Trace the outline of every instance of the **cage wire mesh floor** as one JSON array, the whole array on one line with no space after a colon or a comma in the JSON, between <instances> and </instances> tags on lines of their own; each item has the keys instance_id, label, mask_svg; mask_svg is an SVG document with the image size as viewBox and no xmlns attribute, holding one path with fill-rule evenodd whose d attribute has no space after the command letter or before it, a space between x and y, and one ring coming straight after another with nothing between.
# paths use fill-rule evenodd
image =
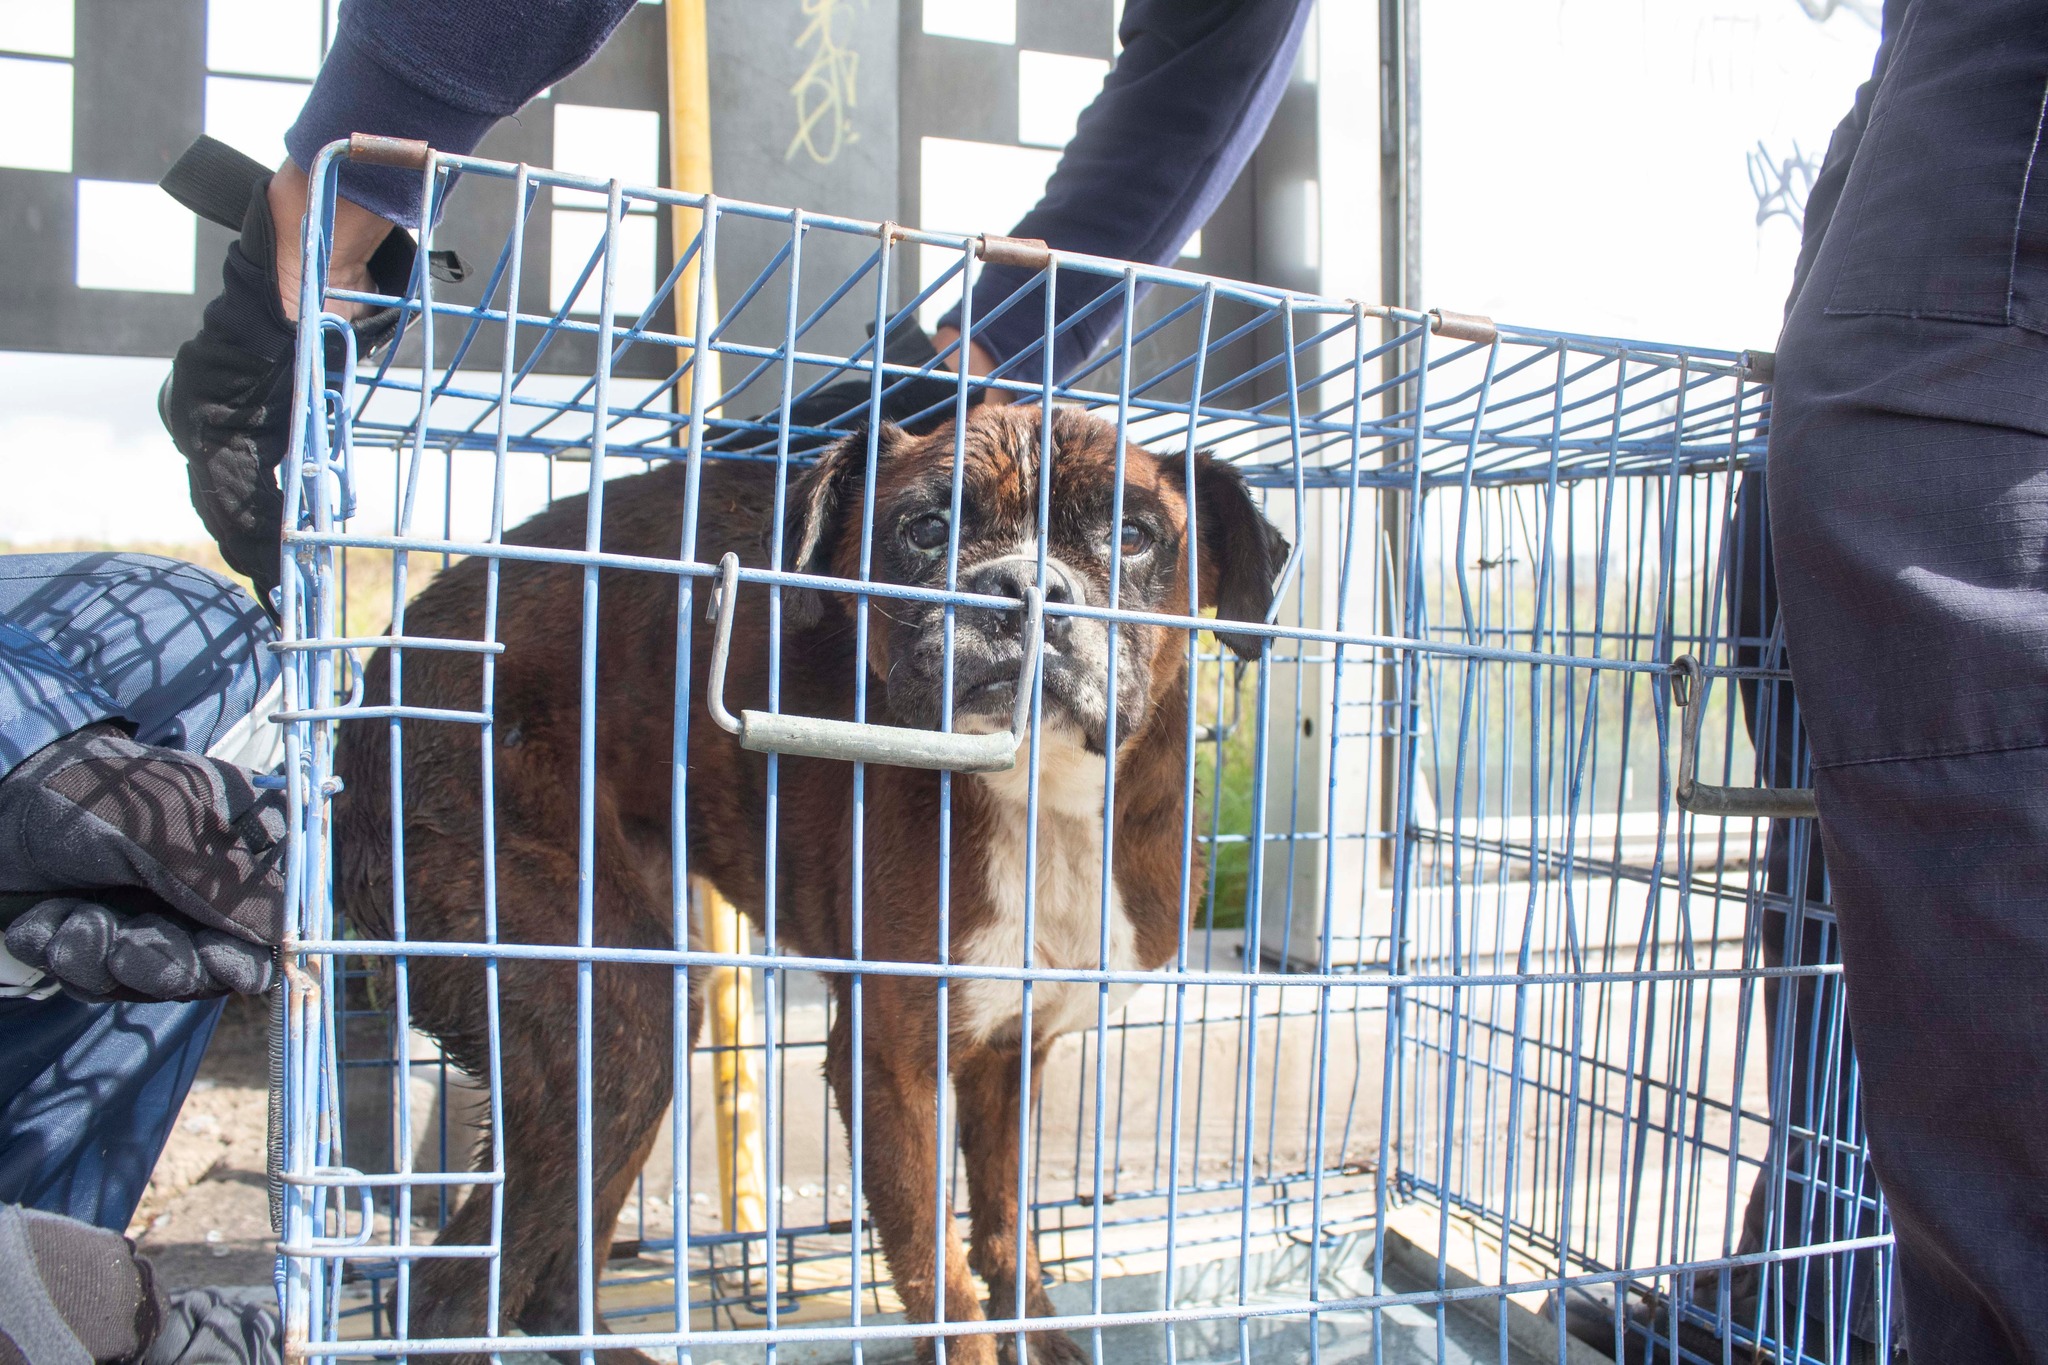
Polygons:
<instances>
[{"instance_id":1,"label":"cage wire mesh floor","mask_svg":"<svg viewBox=\"0 0 2048 1365\"><path fill-rule=\"evenodd\" d=\"M1743 355L1404 312L1043 250L429 154L416 163L432 204L455 177L504 201L503 245L458 285L419 273L406 299L328 292L324 300L404 309L399 344L365 360L332 314L301 333L284 598L295 935L285 1064L283 1274L291 1339L312 1357L629 1347L688 1360L902 1358L936 1337L951 1360L1018 1341L1013 1299L985 1306L1006 1329L908 1316L872 1220L877 1133L847 1128L824 1079L837 1029L868 1062L868 1105L903 1020L861 1011L902 980L934 981L943 1065L980 1045L950 1030L986 986L1078 1009L1030 1077L1012 1193L1074 1355L1033 1359L1338 1360L1868 1359L1892 1345L1888 1230L1863 1148L1825 885L1808 871L1809 823L1694 817L1676 806L1672 659L1704 661L1703 782L1796 786L1804 750L1762 584L1754 480L1763 459L1768 367ZM1056 867L1023 892L1027 918L1071 875L1103 897L1077 957L1019 934L1012 958L907 966L849 950L705 935L735 889L685 883L695 835L672 759L713 724L690 654L721 571L691 529L661 554L623 552L595 513L559 546L513 528L528 512L648 469L771 471L779 510L822 451L846 450L874 505L878 409L951 450L954 520L973 524L965 447L999 396L1025 415L1071 409L1109 425L1118 488L1140 456L1193 472L1198 450L1233 467L1289 546L1268 619L1215 635L1205 620L1138 600L1128 536L1105 551L1108 583L1044 605L1048 618L1170 638L1186 731L1169 891L1179 929L1151 961L1111 951L1112 923L1141 876L1114 837L1102 871ZM522 723L495 709L536 678L560 689L581 740L540 782L557 794L560 931L523 939L497 912L526 865L498 844ZM668 938L634 947L607 937L593 842L614 761L659 773ZM1040 344L973 380L894 340L929 298L954 294L996 259L1036 272L1006 306L1044 319ZM645 753L600 751L598 701L600 607L629 579L661 585L672 695L605 697L644 721ZM390 736L389 840L369 858L406 897L350 924L336 894L352 855L335 755L351 731ZM882 567L745 567L745 587L830 588L862 622L925 603L951 620L979 607L960 528L920 590ZM681 1039L695 1014L711 1020L696 1050L671 1049L659 1128L629 1170L600 1150L621 1029ZM644 308L617 309L612 250L624 223L660 213L685 248ZM959 1084L922 1115L947 1178L924 1177L930 1216L973 1232L958 1136L982 1100ZM606 232L548 308L544 202L577 192L604 199ZM581 992L555 1032L571 1084L534 1092L531 1001L510 985L552 965ZM550 574L573 586L550 676L496 594ZM435 575L491 593L474 633L415 630L406 602ZM548 1203L576 1234L557 1261L521 1262L528 1210ZM451 833L418 809L421 773L480 803L476 823ZM444 1053L452 981L485 1019L467 1074ZM923 858L977 858L953 824L965 774L946 779ZM603 991L634 972L663 981L656 1015L619 1023ZM453 897L475 908L465 933L423 931L407 915ZM437 838L468 850L455 890L424 883ZM1076 349L1096 317L1109 339L1060 379L1039 358ZM435 1241L465 1197L488 1215L467 1245ZM303 315L321 313L325 235L314 221ZM766 769L769 819L796 798L787 757ZM1062 320L1046 300L1055 287L1093 300ZM467 700L434 694L432 679L460 666ZM338 143L314 169L330 207ZM729 300L695 281L749 279ZM1028 743L1020 781L1047 781ZM473 1284L474 1303L420 1287ZM567 1167L521 1155L547 1140Z\"/></svg>"}]
</instances>

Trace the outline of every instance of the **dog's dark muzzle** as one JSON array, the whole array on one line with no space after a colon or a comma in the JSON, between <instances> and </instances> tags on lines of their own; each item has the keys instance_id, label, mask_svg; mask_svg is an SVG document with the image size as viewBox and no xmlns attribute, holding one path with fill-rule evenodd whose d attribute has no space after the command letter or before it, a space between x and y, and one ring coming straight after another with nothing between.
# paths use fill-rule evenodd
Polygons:
<instances>
[{"instance_id":1,"label":"dog's dark muzzle","mask_svg":"<svg viewBox=\"0 0 2048 1365\"><path fill-rule=\"evenodd\" d=\"M978 716L1005 718L1009 716L1015 703L1017 685L1023 662L1022 651L1012 642L1001 642L993 649L969 648L965 657L956 649L953 688L955 717Z\"/></svg>"},{"instance_id":2,"label":"dog's dark muzzle","mask_svg":"<svg viewBox=\"0 0 2048 1365\"><path fill-rule=\"evenodd\" d=\"M1021 608L1028 587L1039 584L1039 565L1035 558L1013 554L977 565L962 576L961 589L978 595L1011 598L1020 603L1020 609L1005 611L977 607L962 613L992 641L1016 637L1022 631L1025 615ZM1058 560L1048 559L1044 565L1043 598L1049 608L1086 600L1079 578ZM1043 619L1045 643L1053 649L1063 648L1072 634L1072 622L1070 617L1049 613Z\"/></svg>"},{"instance_id":3,"label":"dog's dark muzzle","mask_svg":"<svg viewBox=\"0 0 2048 1365\"><path fill-rule=\"evenodd\" d=\"M1025 654L1026 614L1021 605L1030 588L1041 586L1044 602L1050 607L1086 601L1084 583L1074 571L1056 559L1047 558L1042 568L1034 555L1014 554L983 562L961 574L961 589L981 596L1014 598L1021 604L1014 610L965 606L955 613L952 682L955 716L1005 716L1015 701L1017 680ZM1063 713L1084 724L1101 710L1099 695L1106 679L1088 677L1089 669L1074 653L1079 635L1074 618L1049 611L1041 618L1046 679L1043 702L1048 715Z\"/></svg>"}]
</instances>

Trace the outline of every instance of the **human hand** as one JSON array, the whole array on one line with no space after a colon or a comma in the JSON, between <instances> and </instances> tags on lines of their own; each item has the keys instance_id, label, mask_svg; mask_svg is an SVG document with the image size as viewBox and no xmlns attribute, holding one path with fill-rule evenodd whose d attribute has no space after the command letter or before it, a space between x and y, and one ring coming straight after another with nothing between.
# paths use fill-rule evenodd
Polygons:
<instances>
[{"instance_id":1,"label":"human hand","mask_svg":"<svg viewBox=\"0 0 2048 1365\"><path fill-rule=\"evenodd\" d=\"M934 348L942 354L939 365L956 373L960 371L960 353L944 354L960 340L959 329L949 325L940 327L932 336ZM973 376L985 376L991 373L996 363L993 356L978 342L970 341L965 348L967 364L966 372ZM1013 401L1013 395L1004 390L991 388L983 391L982 400L989 405L1002 405Z\"/></svg>"},{"instance_id":2,"label":"human hand","mask_svg":"<svg viewBox=\"0 0 2048 1365\"><path fill-rule=\"evenodd\" d=\"M19 1361L131 1362L145 1359L164 1322L168 1305L148 1260L137 1253L134 1243L119 1233L45 1211L0 1202L0 1247L5 1247L9 1333L31 1324L34 1330L21 1338L0 1333L0 1356Z\"/></svg>"},{"instance_id":3,"label":"human hand","mask_svg":"<svg viewBox=\"0 0 2048 1365\"><path fill-rule=\"evenodd\" d=\"M792 452L811 451L846 434L861 422L874 420L869 406L873 390L872 377L856 373L793 402L787 416L792 427L824 429L824 435L813 433L792 438ZM886 375L882 382L881 420L925 431L952 418L959 390L958 380L935 372L917 376ZM932 341L913 320L905 319L887 335L883 357L887 364L906 369L922 369L932 365L937 355ZM733 434L712 443L714 449L735 446L754 439L754 433L779 421L779 414L771 411ZM981 389L969 393L970 405L992 395Z\"/></svg>"},{"instance_id":4,"label":"human hand","mask_svg":"<svg viewBox=\"0 0 2048 1365\"><path fill-rule=\"evenodd\" d=\"M32 905L7 931L8 952L89 994L106 996L116 983L159 1000L267 987L265 968L283 932L285 825L283 793L256 788L252 773L221 760L138 743L112 725L94 725L42 749L0 779L0 891Z\"/></svg>"},{"instance_id":5,"label":"human hand","mask_svg":"<svg viewBox=\"0 0 2048 1365\"><path fill-rule=\"evenodd\" d=\"M48 973L72 996L89 1001L190 1001L230 994L263 994L275 983L278 972L275 949L187 919L147 893L110 891L88 897L58 896L38 901L6 928L6 951L23 964Z\"/></svg>"},{"instance_id":6,"label":"human hand","mask_svg":"<svg viewBox=\"0 0 2048 1365\"><path fill-rule=\"evenodd\" d=\"M275 615L270 593L279 583L283 499L276 472L288 445L292 406L302 227L308 196L307 176L290 161L276 174L224 145L202 138L164 181L193 210L242 233L224 258L222 292L206 306L200 332L180 348L159 399L160 416L187 462L193 504L228 564L253 582L259 602ZM356 204L337 200L329 268L330 286L403 295L411 278L415 254L410 237ZM330 307L355 325L358 357L367 356L396 332L399 312L335 300ZM339 343L329 347L329 370L343 363Z\"/></svg>"}]
</instances>

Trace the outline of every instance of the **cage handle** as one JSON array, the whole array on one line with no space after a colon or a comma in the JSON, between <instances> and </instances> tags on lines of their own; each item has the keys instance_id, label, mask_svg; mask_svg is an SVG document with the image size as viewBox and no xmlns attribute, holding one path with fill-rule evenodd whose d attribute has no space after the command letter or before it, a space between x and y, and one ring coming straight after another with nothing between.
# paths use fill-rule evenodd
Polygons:
<instances>
[{"instance_id":1,"label":"cage handle","mask_svg":"<svg viewBox=\"0 0 2048 1365\"><path fill-rule=\"evenodd\" d=\"M1697 780L1698 736L1705 709L1705 669L1696 657L1684 654L1671 662L1672 697L1680 709L1680 758L1676 794L1678 807L1692 814L1740 819L1817 819L1816 797L1813 788L1738 787L1702 785Z\"/></svg>"},{"instance_id":2,"label":"cage handle","mask_svg":"<svg viewBox=\"0 0 2048 1365\"><path fill-rule=\"evenodd\" d=\"M738 556L728 552L719 563L720 577L714 600L715 635L707 682L707 706L713 720L750 751L963 772L995 772L1013 769L1024 738L1043 645L1043 595L1036 585L1025 589L1024 655L1009 729L991 734L955 733L745 710L736 717L725 706L724 691L739 572Z\"/></svg>"}]
</instances>

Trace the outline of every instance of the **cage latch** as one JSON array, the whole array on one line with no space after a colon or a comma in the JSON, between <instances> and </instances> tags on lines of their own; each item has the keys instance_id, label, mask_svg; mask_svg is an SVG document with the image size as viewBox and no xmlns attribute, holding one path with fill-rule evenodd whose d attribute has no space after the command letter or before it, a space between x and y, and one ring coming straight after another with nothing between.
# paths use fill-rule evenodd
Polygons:
<instances>
[{"instance_id":1,"label":"cage latch","mask_svg":"<svg viewBox=\"0 0 2048 1365\"><path fill-rule=\"evenodd\" d=\"M1677 805L1691 814L1740 819L1797 819L1818 817L1815 794L1812 788L1739 787L1702 785L1697 781L1698 737L1705 709L1706 672L1697 657L1682 655L1671 663L1671 686L1673 699L1680 709L1680 758L1676 793Z\"/></svg>"},{"instance_id":2,"label":"cage latch","mask_svg":"<svg viewBox=\"0 0 2048 1365\"><path fill-rule=\"evenodd\" d=\"M937 731L745 710L735 717L724 704L725 681L738 582L739 560L731 552L721 558L714 605L715 635L707 682L707 706L713 720L751 751L907 767L972 772L1006 771L1014 767L1024 739L1043 645L1043 595L1036 586L1025 588L1023 658L1008 730L977 734Z\"/></svg>"}]
</instances>

